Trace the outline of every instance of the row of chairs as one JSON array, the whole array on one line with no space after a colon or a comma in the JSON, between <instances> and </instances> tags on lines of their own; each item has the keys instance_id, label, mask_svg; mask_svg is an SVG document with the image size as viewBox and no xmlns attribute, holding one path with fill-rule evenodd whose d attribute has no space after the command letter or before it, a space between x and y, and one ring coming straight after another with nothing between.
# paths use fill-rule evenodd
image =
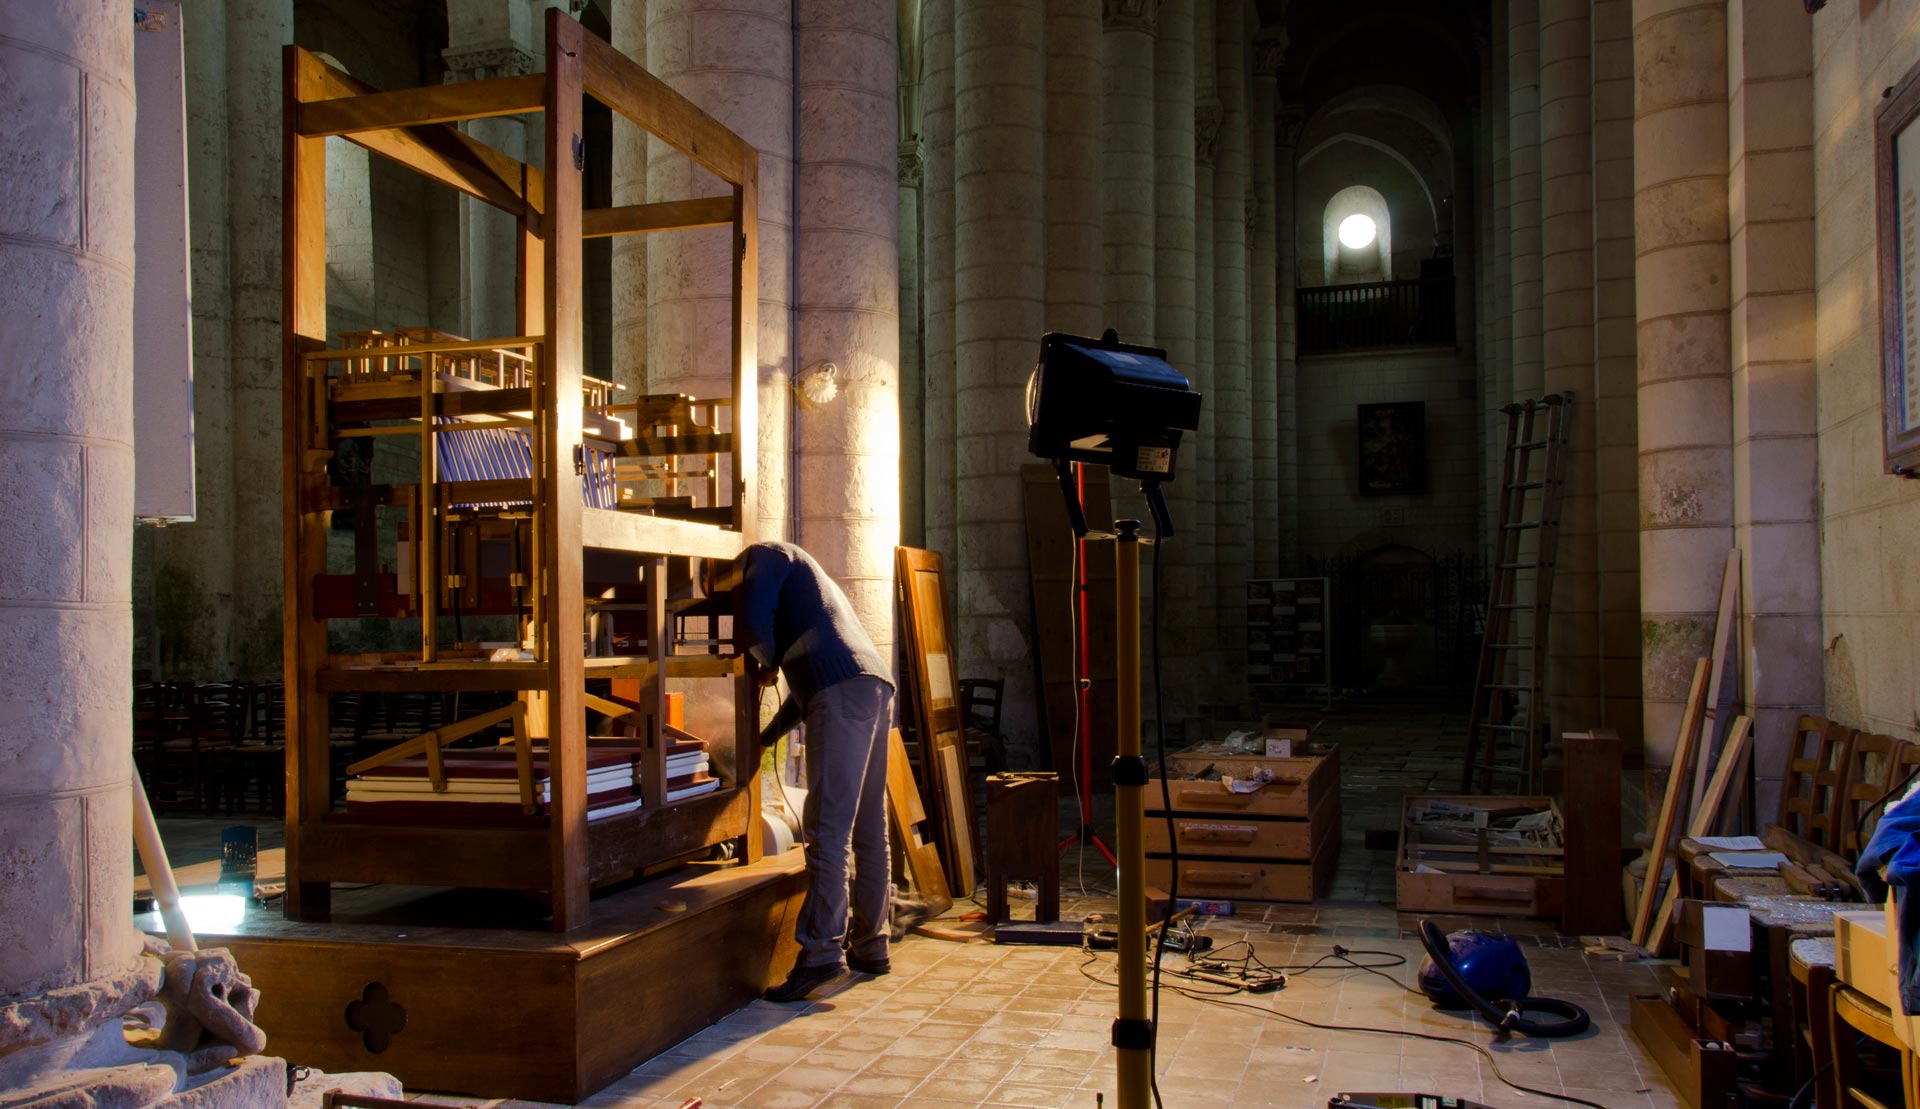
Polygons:
<instances>
[{"instance_id":1,"label":"row of chairs","mask_svg":"<svg viewBox=\"0 0 1920 1109\"><path fill-rule=\"evenodd\" d=\"M1797 721L1783 786L1778 825L1810 842L1849 858L1857 858L1877 821L1878 811L1869 809L1920 765L1920 744L1864 731L1808 714Z\"/></svg>"},{"instance_id":2,"label":"row of chairs","mask_svg":"<svg viewBox=\"0 0 1920 1109\"><path fill-rule=\"evenodd\" d=\"M211 682L169 681L136 683L134 703L134 752L137 765L156 810L178 813L285 812L285 698L283 682ZM345 766L405 739L503 705L512 693L405 693L343 692L329 695L329 747L335 798L343 790Z\"/></svg>"}]
</instances>

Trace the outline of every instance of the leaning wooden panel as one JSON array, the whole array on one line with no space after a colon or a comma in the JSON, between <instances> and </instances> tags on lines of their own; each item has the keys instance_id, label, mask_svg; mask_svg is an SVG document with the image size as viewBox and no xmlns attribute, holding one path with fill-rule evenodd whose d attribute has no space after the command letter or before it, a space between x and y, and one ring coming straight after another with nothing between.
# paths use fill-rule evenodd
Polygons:
<instances>
[{"instance_id":1,"label":"leaning wooden panel","mask_svg":"<svg viewBox=\"0 0 1920 1109\"><path fill-rule=\"evenodd\" d=\"M906 643L908 688L911 692L910 711L918 741L920 763L930 824L935 831L952 893L964 895L972 891L968 881L976 870L972 847L977 838L958 701L955 641L949 620L942 562L938 553L906 547L896 548L896 588L900 599ZM958 749L956 776L950 784L943 770L943 751Z\"/></svg>"}]
</instances>

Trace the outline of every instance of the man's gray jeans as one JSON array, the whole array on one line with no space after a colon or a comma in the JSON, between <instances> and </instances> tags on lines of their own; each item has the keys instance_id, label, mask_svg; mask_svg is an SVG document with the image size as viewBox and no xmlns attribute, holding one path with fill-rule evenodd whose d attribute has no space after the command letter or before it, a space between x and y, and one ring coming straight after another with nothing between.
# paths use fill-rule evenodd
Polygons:
<instances>
[{"instance_id":1,"label":"man's gray jeans","mask_svg":"<svg viewBox=\"0 0 1920 1109\"><path fill-rule=\"evenodd\" d=\"M808 865L808 886L796 928L800 967L842 964L844 950L863 960L882 960L888 955L891 878L886 797L890 686L875 677L857 675L818 692L806 707L806 769L809 789L802 817Z\"/></svg>"}]
</instances>

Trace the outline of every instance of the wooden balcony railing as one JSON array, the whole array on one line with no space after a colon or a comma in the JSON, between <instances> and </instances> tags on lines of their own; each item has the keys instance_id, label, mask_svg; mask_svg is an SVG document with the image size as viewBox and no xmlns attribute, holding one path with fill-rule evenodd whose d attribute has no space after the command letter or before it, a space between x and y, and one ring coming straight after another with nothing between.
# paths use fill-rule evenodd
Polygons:
<instances>
[{"instance_id":1,"label":"wooden balcony railing","mask_svg":"<svg viewBox=\"0 0 1920 1109\"><path fill-rule=\"evenodd\" d=\"M1452 344L1455 337L1453 278L1446 278L1301 288L1297 290L1298 353L1302 356L1396 346Z\"/></svg>"}]
</instances>

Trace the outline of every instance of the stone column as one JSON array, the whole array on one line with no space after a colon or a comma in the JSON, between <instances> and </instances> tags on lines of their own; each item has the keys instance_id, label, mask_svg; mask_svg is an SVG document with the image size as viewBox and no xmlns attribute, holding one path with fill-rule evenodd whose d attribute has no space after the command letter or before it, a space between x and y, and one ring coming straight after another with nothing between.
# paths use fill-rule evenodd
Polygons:
<instances>
[{"instance_id":1,"label":"stone column","mask_svg":"<svg viewBox=\"0 0 1920 1109\"><path fill-rule=\"evenodd\" d=\"M1735 539L1743 550L1743 629L1749 657L1743 668L1743 701L1754 716L1755 766L1758 770L1758 812L1776 812L1788 745L1799 714L1823 712L1824 701L1815 390L1814 227L1813 123L1808 113L1787 108L1813 102L1811 21L1790 7L1747 0L1729 0L1729 23L1731 306L1732 404Z\"/></svg>"},{"instance_id":2,"label":"stone column","mask_svg":"<svg viewBox=\"0 0 1920 1109\"><path fill-rule=\"evenodd\" d=\"M798 362L804 375L832 364L838 395L802 406L797 425L796 515L800 540L840 584L884 657L892 656L895 600L893 562L900 535L900 360L897 192L898 188L897 55L894 0L803 0L795 65L799 103L797 220L798 274L793 296L798 316Z\"/></svg>"},{"instance_id":3,"label":"stone column","mask_svg":"<svg viewBox=\"0 0 1920 1109\"><path fill-rule=\"evenodd\" d=\"M1725 555L1734 540L1728 292L1730 273L1727 210L1727 40L1725 0L1634 0L1636 285L1638 358L1639 494L1645 766L1650 804L1660 799L1696 659L1709 655Z\"/></svg>"},{"instance_id":4,"label":"stone column","mask_svg":"<svg viewBox=\"0 0 1920 1109\"><path fill-rule=\"evenodd\" d=\"M1631 0L1595 0L1591 13L1594 186L1593 240L1595 325L1595 449L1598 594L1603 697L1601 721L1620 734L1629 752L1638 752L1642 739L1638 486L1634 274L1635 262L1633 128L1634 68Z\"/></svg>"},{"instance_id":5,"label":"stone column","mask_svg":"<svg viewBox=\"0 0 1920 1109\"><path fill-rule=\"evenodd\" d=\"M233 509L233 676L250 679L281 677L282 569L278 558L260 553L279 551L282 522L278 484L249 482L242 475L280 473L283 448L280 425L282 361L280 244L282 111L278 96L261 92L281 87L282 47L293 39L291 0L264 0L227 6L227 181L230 270L231 473L235 475Z\"/></svg>"},{"instance_id":6,"label":"stone column","mask_svg":"<svg viewBox=\"0 0 1920 1109\"><path fill-rule=\"evenodd\" d=\"M616 236L611 243L611 338L613 379L627 389L630 397L647 393L648 301L648 234ZM612 202L618 206L647 202L648 138L645 132L615 112L613 120ZM647 58L646 27L646 0L615 0L610 15L612 45L623 54L644 64Z\"/></svg>"},{"instance_id":7,"label":"stone column","mask_svg":"<svg viewBox=\"0 0 1920 1109\"><path fill-rule=\"evenodd\" d=\"M1195 357L1190 378L1193 388L1203 394L1201 413L1190 456L1194 498L1192 525L1187 531L1191 557L1196 567L1195 627L1199 637L1193 643L1194 669L1198 671L1196 709L1205 714L1216 709L1221 688L1206 644L1219 633L1218 591L1212 582L1216 573L1218 503L1216 417L1219 401L1214 385L1215 328L1214 303L1214 174L1218 153L1221 118L1214 73L1216 4L1208 0L1194 0L1195 167Z\"/></svg>"},{"instance_id":8,"label":"stone column","mask_svg":"<svg viewBox=\"0 0 1920 1109\"><path fill-rule=\"evenodd\" d=\"M1155 299L1154 333L1174 367L1191 376L1195 371L1194 62L1194 0L1161 0L1159 28L1155 40L1155 196L1154 249ZM1183 442L1176 478L1166 489L1177 537L1151 556L1167 558L1163 587L1163 657L1188 658L1199 633L1195 597L1200 579L1192 540L1196 502L1201 492L1193 468L1198 445L1191 436ZM1176 735L1171 725L1196 702L1198 676L1190 666L1168 667L1167 691L1169 735Z\"/></svg>"},{"instance_id":9,"label":"stone column","mask_svg":"<svg viewBox=\"0 0 1920 1109\"><path fill-rule=\"evenodd\" d=\"M1592 238L1592 159L1589 0L1540 0L1540 116L1541 134L1543 383L1547 392L1571 392L1575 397L1565 484L1561 490L1547 681L1551 719L1550 736L1596 727L1600 719L1599 635L1597 622L1596 503Z\"/></svg>"},{"instance_id":10,"label":"stone column","mask_svg":"<svg viewBox=\"0 0 1920 1109\"><path fill-rule=\"evenodd\" d=\"M450 0L447 10L448 45L442 52L448 84L538 72L542 65L537 43L541 33L532 7L520 0ZM515 273L519 236L513 217L477 200L461 197L460 212L464 258L463 333L470 337L509 336L516 333ZM530 131L529 116L503 116L469 121L461 125L471 136L522 162L539 149L540 136ZM645 9L640 0L627 0L631 7L623 9L615 25L632 25L632 17ZM627 33L615 32L628 42ZM643 28L637 38L644 44ZM616 164L616 174L626 168Z\"/></svg>"},{"instance_id":11,"label":"stone column","mask_svg":"<svg viewBox=\"0 0 1920 1109\"><path fill-rule=\"evenodd\" d=\"M131 619L134 117L132 20L125 10L74 0L0 3L0 69L9 76L0 99L0 144L9 151L9 184L0 203L0 279L9 293L0 335L14 367L0 376L0 497L8 522L0 549L0 643L5 643L9 674L0 695L0 844L0 1005L121 976L137 961L143 941L128 917L131 900Z\"/></svg>"},{"instance_id":12,"label":"stone column","mask_svg":"<svg viewBox=\"0 0 1920 1109\"><path fill-rule=\"evenodd\" d=\"M927 365L925 356L923 191L925 183L924 145L917 136L898 145L896 170L899 228L897 251L900 319L901 543L917 547L926 547Z\"/></svg>"},{"instance_id":13,"label":"stone column","mask_svg":"<svg viewBox=\"0 0 1920 1109\"><path fill-rule=\"evenodd\" d=\"M1483 534L1490 543L1498 510L1506 421L1500 409L1513 398L1512 367L1511 108L1508 0L1494 0L1495 9L1491 21L1489 131L1492 157L1490 263L1493 279L1489 309L1490 325L1482 396L1488 488Z\"/></svg>"},{"instance_id":14,"label":"stone column","mask_svg":"<svg viewBox=\"0 0 1920 1109\"><path fill-rule=\"evenodd\" d=\"M1107 326L1117 326L1108 317L1102 252L1105 239L1103 137L1103 59L1106 35L1103 29L1103 0L1044 0L1046 56L1042 95L1045 103L1045 329L1096 336ZM1032 338L1037 353L1038 332Z\"/></svg>"},{"instance_id":15,"label":"stone column","mask_svg":"<svg viewBox=\"0 0 1920 1109\"><path fill-rule=\"evenodd\" d=\"M1216 571L1217 635L1211 642L1213 662L1225 705L1238 706L1245 702L1245 584L1251 565L1252 428L1248 338L1247 263L1248 134L1247 129L1248 44L1243 3L1223 3L1217 15L1215 73L1222 109L1221 138L1214 183L1215 266L1214 275L1216 335L1215 370L1218 505Z\"/></svg>"},{"instance_id":16,"label":"stone column","mask_svg":"<svg viewBox=\"0 0 1920 1109\"><path fill-rule=\"evenodd\" d=\"M899 105L897 167L899 227L897 250L900 284L901 543L916 547L926 547L925 497L926 457L926 378L924 300L924 158L925 58L921 0L897 0L897 16Z\"/></svg>"},{"instance_id":17,"label":"stone column","mask_svg":"<svg viewBox=\"0 0 1920 1109\"><path fill-rule=\"evenodd\" d=\"M1539 0L1508 0L1509 209L1512 394L1505 399L1527 399L1542 396L1541 331L1540 123L1539 116Z\"/></svg>"},{"instance_id":18,"label":"stone column","mask_svg":"<svg viewBox=\"0 0 1920 1109\"><path fill-rule=\"evenodd\" d=\"M1102 41L1104 95L1101 205L1104 236L1104 323L1116 329L1123 341L1152 345L1155 341L1155 82L1155 40L1158 0L1105 0Z\"/></svg>"},{"instance_id":19,"label":"stone column","mask_svg":"<svg viewBox=\"0 0 1920 1109\"><path fill-rule=\"evenodd\" d=\"M1298 572L1300 496L1296 290L1298 286L1298 218L1295 187L1299 139L1304 121L1304 109L1298 104L1284 104L1278 109L1274 174L1278 378L1276 388L1276 412L1278 528L1279 545L1277 555L1280 574Z\"/></svg>"},{"instance_id":20,"label":"stone column","mask_svg":"<svg viewBox=\"0 0 1920 1109\"><path fill-rule=\"evenodd\" d=\"M1278 28L1258 34L1253 42L1251 94L1248 116L1249 128L1252 221L1249 257L1251 437L1253 530L1249 576L1270 577L1279 574L1280 539L1278 405L1279 350L1278 341L1275 156L1278 72L1288 43L1284 30Z\"/></svg>"},{"instance_id":21,"label":"stone column","mask_svg":"<svg viewBox=\"0 0 1920 1109\"><path fill-rule=\"evenodd\" d=\"M955 92L953 0L925 0L923 15L926 67L924 142L925 165L923 250L925 281L926 344L925 403L926 451L924 462L926 547L943 553L951 580L957 580L956 492L955 236Z\"/></svg>"},{"instance_id":22,"label":"stone column","mask_svg":"<svg viewBox=\"0 0 1920 1109\"><path fill-rule=\"evenodd\" d=\"M963 672L1006 679L1004 730L1011 750L1035 753L1041 743L1028 623L1030 600L1019 467L1027 460L1024 389L1046 319L1046 191L1043 5L1037 0L988 0L958 7L954 23L956 466L957 515L967 526L952 569L958 596L956 627Z\"/></svg>"},{"instance_id":23,"label":"stone column","mask_svg":"<svg viewBox=\"0 0 1920 1109\"><path fill-rule=\"evenodd\" d=\"M647 10L648 69L753 145L758 152L759 216L758 356L759 360L759 536L769 540L790 536L789 507L801 492L789 489L792 466L789 432L794 417L791 304L793 200L792 9L787 0L649 0ZM651 310L648 338L649 389L703 397L724 396L730 391L731 340L724 323L731 311L730 233L721 227L660 237L647 245ZM717 180L657 140L649 142L648 195L653 201L712 195L722 188Z\"/></svg>"}]
</instances>

